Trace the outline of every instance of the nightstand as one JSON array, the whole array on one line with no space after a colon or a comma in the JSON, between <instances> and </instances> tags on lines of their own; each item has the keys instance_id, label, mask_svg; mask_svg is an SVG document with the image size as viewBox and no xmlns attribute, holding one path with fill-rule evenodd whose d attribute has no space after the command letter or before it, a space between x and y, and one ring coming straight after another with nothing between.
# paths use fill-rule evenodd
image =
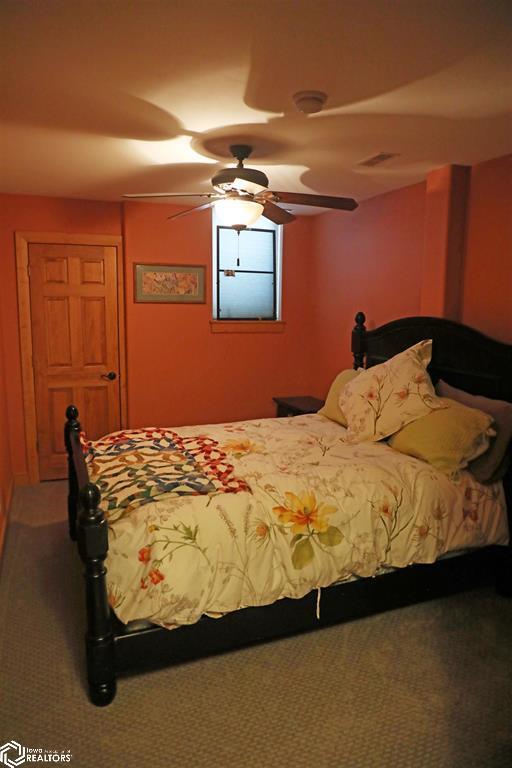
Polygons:
<instances>
[{"instance_id":1,"label":"nightstand","mask_svg":"<svg viewBox=\"0 0 512 768\"><path fill-rule=\"evenodd\" d=\"M274 397L273 399L277 406L276 417L294 416L313 413L317 412L324 404L323 400L310 396L293 396L289 397Z\"/></svg>"}]
</instances>

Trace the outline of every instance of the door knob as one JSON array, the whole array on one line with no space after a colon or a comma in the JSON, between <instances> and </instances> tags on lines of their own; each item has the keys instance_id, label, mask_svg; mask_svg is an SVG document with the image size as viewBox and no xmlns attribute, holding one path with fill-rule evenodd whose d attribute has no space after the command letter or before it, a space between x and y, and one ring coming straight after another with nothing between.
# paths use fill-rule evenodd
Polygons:
<instances>
[{"instance_id":1,"label":"door knob","mask_svg":"<svg viewBox=\"0 0 512 768\"><path fill-rule=\"evenodd\" d=\"M101 377L107 380L111 380L109 381L116 380L117 376L116 372L112 371L111 371L106 374L102 374Z\"/></svg>"}]
</instances>

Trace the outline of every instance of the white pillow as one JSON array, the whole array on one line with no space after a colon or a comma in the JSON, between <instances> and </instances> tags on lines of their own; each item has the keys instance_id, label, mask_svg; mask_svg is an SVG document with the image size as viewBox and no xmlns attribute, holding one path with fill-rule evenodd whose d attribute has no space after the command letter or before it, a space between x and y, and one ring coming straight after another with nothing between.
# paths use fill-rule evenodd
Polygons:
<instances>
[{"instance_id":1,"label":"white pillow","mask_svg":"<svg viewBox=\"0 0 512 768\"><path fill-rule=\"evenodd\" d=\"M358 443L368 441L378 441L391 435L406 425L434 410L445 407L443 403L436 395L426 368L431 358L432 340L425 340L420 342L383 363L367 369L346 385L340 394L339 404L347 420L348 428L346 439L348 443Z\"/></svg>"}]
</instances>

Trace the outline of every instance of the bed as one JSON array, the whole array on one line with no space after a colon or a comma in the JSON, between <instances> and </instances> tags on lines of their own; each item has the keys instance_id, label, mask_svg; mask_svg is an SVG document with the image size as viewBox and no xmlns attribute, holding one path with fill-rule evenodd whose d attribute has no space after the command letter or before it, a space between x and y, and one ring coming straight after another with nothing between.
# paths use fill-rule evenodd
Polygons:
<instances>
[{"instance_id":1,"label":"bed","mask_svg":"<svg viewBox=\"0 0 512 768\"><path fill-rule=\"evenodd\" d=\"M84 439L76 407L67 407L65 437L69 466L68 516L70 537L76 541L85 567L87 629L86 636L87 676L91 701L98 706L110 704L116 693L117 677L217 653L253 643L318 628L494 582L503 595L512 594L512 560L508 536L512 505L510 469L501 483L483 486L465 471L453 482L421 461L398 452L382 441L346 446L345 429L320 414L174 429L159 427L115 433L91 444ZM353 369L372 368L426 339L432 339L432 359L428 371L433 383L440 379L463 391L512 403L512 347L489 338L468 327L445 319L422 317L404 318L368 331L361 311L352 334Z\"/></svg>"}]
</instances>

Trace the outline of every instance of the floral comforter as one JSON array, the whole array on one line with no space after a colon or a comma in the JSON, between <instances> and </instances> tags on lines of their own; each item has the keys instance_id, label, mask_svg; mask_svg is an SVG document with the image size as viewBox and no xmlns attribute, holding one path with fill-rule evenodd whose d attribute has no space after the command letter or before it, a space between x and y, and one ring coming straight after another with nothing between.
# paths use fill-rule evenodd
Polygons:
<instances>
[{"instance_id":1,"label":"floral comforter","mask_svg":"<svg viewBox=\"0 0 512 768\"><path fill-rule=\"evenodd\" d=\"M383 567L403 567L413 563L431 563L446 552L509 541L502 485L481 486L466 472L453 482L425 463L397 452L384 443L345 444L346 430L322 416L316 414L291 418L272 419L177 429L151 429L115 433L89 445L87 460L91 479L100 485L103 507L109 522L108 585L110 603L123 623L142 618L168 627L196 622L203 614L217 615L244 607L269 604L283 597L298 598L313 590L353 576L369 577Z\"/></svg>"}]
</instances>

